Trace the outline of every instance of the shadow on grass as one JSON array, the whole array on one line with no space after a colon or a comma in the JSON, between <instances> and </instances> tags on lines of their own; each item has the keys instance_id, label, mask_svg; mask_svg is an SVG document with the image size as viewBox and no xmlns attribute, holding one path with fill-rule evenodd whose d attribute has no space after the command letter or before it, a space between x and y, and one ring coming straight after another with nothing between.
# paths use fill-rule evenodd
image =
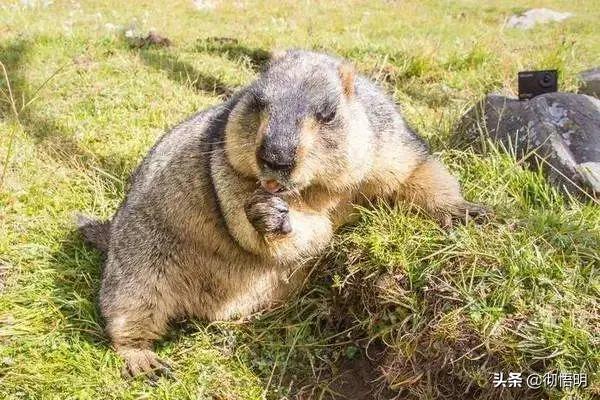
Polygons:
<instances>
[{"instance_id":1,"label":"shadow on grass","mask_svg":"<svg viewBox=\"0 0 600 400\"><path fill-rule=\"evenodd\" d=\"M291 311L281 327L267 327L280 317L269 314L262 319L247 325L248 336L269 329L279 330L276 336L295 340L275 349L273 343L263 343L259 340L249 343L249 350L254 356L253 367L264 382L269 381L269 374L278 366L280 375L279 385L288 386L292 381L299 382L305 387L315 387L333 379L330 367L340 361L343 378L329 388L349 398L370 398L357 394L368 389L364 381L373 379L374 375L362 373L376 370L361 353L353 355L355 362L340 358L348 344L330 346L322 351L312 350L315 342L344 330L350 321L324 320L308 316L315 326L310 328L310 333L294 338L289 337L287 330L288 321L300 322L307 320ZM60 239L60 247L50 255L50 265L56 272L53 296L56 305L67 321L64 330L73 337L79 337L105 349L110 345L104 333L97 299L101 273L101 257L96 251L87 248L78 232L73 229ZM101 158L83 147L73 138L73 133L57 120L46 114L33 102L19 112L19 119L27 136L31 137L38 151L63 164L96 165L116 176L122 176L128 162L115 158ZM156 70L166 71L168 78L183 85L191 85L195 90L226 97L234 91L218 78L200 73L190 64L179 59L167 51L148 48L131 50L138 53L142 60ZM35 96L35 88L29 85L24 74L28 54L35 44L35 40L19 39L0 44L0 60L5 64L14 99L19 102L29 100ZM244 46L234 39L211 38L197 42L196 51L219 55L237 63L249 63L257 72L265 66L270 54L264 50ZM298 364L306 368L304 361L318 359L316 368L322 371L322 380L316 383L313 376L305 377L299 376L309 370L295 369L287 364L282 368L276 361L285 358L297 358ZM165 341L178 341L179 337L194 331L193 323L176 324L157 346L165 346ZM0 106L0 117L11 118L10 104L3 102ZM340 302L336 317L341 319L347 304ZM310 299L311 307L322 304ZM0 87L7 88L6 82L0 80ZM328 294L323 298L331 299L336 297ZM345 387L341 382L349 382ZM17 104L19 110L23 104Z\"/></svg>"},{"instance_id":2,"label":"shadow on grass","mask_svg":"<svg viewBox=\"0 0 600 400\"><path fill-rule=\"evenodd\" d=\"M244 45L237 38L221 37L208 37L210 38L198 39L194 48L198 52L211 54L226 58L235 63L240 64L247 62L251 66L254 71L259 72L265 69L272 54L268 51L260 48L255 48Z\"/></svg>"},{"instance_id":3,"label":"shadow on grass","mask_svg":"<svg viewBox=\"0 0 600 400\"><path fill-rule=\"evenodd\" d=\"M150 45L141 48L129 45L127 42L123 42L126 47L138 54L147 65L157 70L165 72L169 79L180 84L192 87L195 91L220 97L224 99L230 97L237 88L228 85L217 77L205 74L199 71L191 64L178 58L176 54L164 49L159 49ZM245 46L236 39L223 37L211 37L198 40L194 47L195 52L216 55L239 64L246 63L255 71L261 71L266 65L270 58L270 53L264 49Z\"/></svg>"},{"instance_id":4,"label":"shadow on grass","mask_svg":"<svg viewBox=\"0 0 600 400\"><path fill-rule=\"evenodd\" d=\"M145 63L157 70L164 71L171 80L183 85L189 85L196 91L225 98L231 96L235 90L218 78L201 73L189 63L178 59L176 55L164 50L145 49L134 49Z\"/></svg>"},{"instance_id":5,"label":"shadow on grass","mask_svg":"<svg viewBox=\"0 0 600 400\"><path fill-rule=\"evenodd\" d=\"M13 99L16 104L20 122L26 135L32 138L38 150L58 162L68 165L96 165L103 170L115 176L122 176L127 162L125 160L114 157L99 157L79 144L73 137L73 133L57 120L46 114L36 107L36 102L34 98L38 89L29 84L24 75L28 54L35 43L35 39L17 39L0 44L0 59L6 68ZM15 117L8 98L2 98L0 105L0 117L10 119ZM0 79L0 88L8 95L8 87L3 75ZM41 91L47 89L41 87Z\"/></svg>"},{"instance_id":6,"label":"shadow on grass","mask_svg":"<svg viewBox=\"0 0 600 400\"><path fill-rule=\"evenodd\" d=\"M38 89L27 81L25 74L29 54L36 44L35 38L10 40L0 44L0 58L7 72L8 83L3 75L0 76L0 87L8 97L9 84L18 114L18 118L24 134L31 139L38 153L60 164L77 168L84 166L95 166L115 176L124 176L128 164L126 160L115 157L100 157L81 146L73 136L73 132L37 106L34 98ZM97 292L100 270L100 261L98 256L86 249L78 233L73 231L60 239L61 247L51 255L50 262L56 272L54 297L57 306L69 322L68 329L73 335L82 335L94 343L106 343L99 326L99 315L95 296ZM0 118L10 120L15 118L9 98L3 96L0 102ZM97 179L107 181L113 187L114 179L98 173ZM13 164L11 168L19 168ZM41 88L42 92L48 88Z\"/></svg>"},{"instance_id":7,"label":"shadow on grass","mask_svg":"<svg viewBox=\"0 0 600 400\"><path fill-rule=\"evenodd\" d=\"M100 254L86 247L78 231L72 229L61 241L60 247L50 256L50 265L56 272L54 297L56 305L68 321L67 330L71 335L78 336L90 342L103 347L108 347L109 343L104 334L102 320L97 299L100 282L102 260Z\"/></svg>"}]
</instances>

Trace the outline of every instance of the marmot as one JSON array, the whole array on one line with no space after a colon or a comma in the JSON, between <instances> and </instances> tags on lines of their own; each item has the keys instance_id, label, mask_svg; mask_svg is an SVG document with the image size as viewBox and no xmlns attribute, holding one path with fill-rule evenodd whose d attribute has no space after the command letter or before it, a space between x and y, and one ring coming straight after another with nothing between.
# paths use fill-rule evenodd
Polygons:
<instances>
[{"instance_id":1,"label":"marmot","mask_svg":"<svg viewBox=\"0 0 600 400\"><path fill-rule=\"evenodd\" d=\"M414 203L447 226L453 218L484 215L486 209L463 199L457 180L430 153L426 143L410 129L392 100L370 80L356 73L351 65L335 56L293 49L274 57L259 78L223 104L200 112L174 128L158 141L133 174L128 195L112 219L104 222L80 217L79 226L86 239L105 254L99 303L113 347L126 361L124 371L130 375L145 374L152 378L168 370L151 349L154 341L163 335L171 319L185 317L219 320L242 317L279 300L303 282L302 265L327 247L336 228L350 219L356 200L394 197Z\"/></svg>"}]
</instances>

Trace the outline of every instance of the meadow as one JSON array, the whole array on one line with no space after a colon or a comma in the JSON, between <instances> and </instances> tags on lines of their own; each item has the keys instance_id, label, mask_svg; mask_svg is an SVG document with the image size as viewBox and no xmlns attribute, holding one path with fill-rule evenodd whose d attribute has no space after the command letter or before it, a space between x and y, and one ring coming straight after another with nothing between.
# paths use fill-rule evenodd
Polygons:
<instances>
[{"instance_id":1,"label":"meadow","mask_svg":"<svg viewBox=\"0 0 600 400\"><path fill-rule=\"evenodd\" d=\"M600 8L596 0L500 1L230 1L149 1L1 0L0 5L0 375L0 399L269 399L390 398L397 392L400 399L592 399L600 397L600 213L599 203L565 197L513 155L491 144L485 155L453 149L448 142L464 112L489 92L516 94L516 72L526 69L558 68L563 91L577 91L579 71L600 65ZM271 50L298 47L334 53L352 60L357 69L382 84L402 107L408 121L459 178L468 199L491 206L496 218L483 224L469 223L446 232L426 217L402 205L376 204L361 211L361 221L340 231L327 253L315 262L314 273L303 292L285 304L242 322L179 321L157 347L158 354L171 362L176 377L151 386L141 379L130 382L121 379L122 364L105 338L97 304L101 261L99 253L85 245L75 229L72 215L77 211L109 218L123 198L131 172L161 133L198 110L219 103L259 74ZM588 376L587 388L493 388L494 372L531 374L582 372ZM534 6L574 13L571 18L524 31L503 26L507 18ZM171 41L167 48L134 40L153 30Z\"/></svg>"}]
</instances>

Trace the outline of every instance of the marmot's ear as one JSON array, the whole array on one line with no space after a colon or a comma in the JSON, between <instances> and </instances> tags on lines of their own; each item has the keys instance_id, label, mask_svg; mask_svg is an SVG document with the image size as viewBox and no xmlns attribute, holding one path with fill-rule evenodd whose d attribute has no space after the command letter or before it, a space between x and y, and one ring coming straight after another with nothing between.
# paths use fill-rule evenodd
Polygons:
<instances>
[{"instance_id":1,"label":"marmot's ear","mask_svg":"<svg viewBox=\"0 0 600 400\"><path fill-rule=\"evenodd\" d=\"M344 93L347 97L351 97L354 95L355 75L355 71L354 66L346 62L341 64L338 68L338 72L341 80Z\"/></svg>"}]
</instances>

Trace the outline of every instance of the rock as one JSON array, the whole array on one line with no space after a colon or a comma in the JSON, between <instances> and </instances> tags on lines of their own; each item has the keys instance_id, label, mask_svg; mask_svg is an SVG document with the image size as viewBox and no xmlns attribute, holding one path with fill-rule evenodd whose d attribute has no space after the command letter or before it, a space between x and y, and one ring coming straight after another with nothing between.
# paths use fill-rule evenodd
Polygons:
<instances>
[{"instance_id":1,"label":"rock","mask_svg":"<svg viewBox=\"0 0 600 400\"><path fill-rule=\"evenodd\" d=\"M518 158L527 160L530 167L534 169L542 168L550 183L565 191L580 197L584 191L594 196L600 195L600 100L586 95L567 93L548 93L526 101L522 101L497 95L490 95L466 113L459 123L452 141L454 145L460 148L472 148L480 152L486 152L486 139L492 139Z\"/></svg>"},{"instance_id":2,"label":"rock","mask_svg":"<svg viewBox=\"0 0 600 400\"><path fill-rule=\"evenodd\" d=\"M39 6L39 7L46 8L53 4L53 0L21 0L20 3L23 9L24 8L35 8Z\"/></svg>"},{"instance_id":3,"label":"rock","mask_svg":"<svg viewBox=\"0 0 600 400\"><path fill-rule=\"evenodd\" d=\"M579 91L581 93L600 98L600 67L596 67L582 72L579 75L581 83Z\"/></svg>"},{"instance_id":4,"label":"rock","mask_svg":"<svg viewBox=\"0 0 600 400\"><path fill-rule=\"evenodd\" d=\"M14 365L14 359L10 357L4 357L0 362L1 365L9 367Z\"/></svg>"},{"instance_id":5,"label":"rock","mask_svg":"<svg viewBox=\"0 0 600 400\"><path fill-rule=\"evenodd\" d=\"M558 22L562 21L572 16L573 14L567 12L563 13L544 8L537 8L535 9L531 9L520 15L514 15L510 17L506 24L507 27L522 29L529 29L539 23Z\"/></svg>"},{"instance_id":6,"label":"rock","mask_svg":"<svg viewBox=\"0 0 600 400\"><path fill-rule=\"evenodd\" d=\"M112 23L106 23L104 26L105 29L109 31L115 31L119 29L119 26Z\"/></svg>"},{"instance_id":7,"label":"rock","mask_svg":"<svg viewBox=\"0 0 600 400\"><path fill-rule=\"evenodd\" d=\"M214 10L216 7L216 2L212 0L193 0L192 2L194 6L196 9L205 11L208 10Z\"/></svg>"}]
</instances>

